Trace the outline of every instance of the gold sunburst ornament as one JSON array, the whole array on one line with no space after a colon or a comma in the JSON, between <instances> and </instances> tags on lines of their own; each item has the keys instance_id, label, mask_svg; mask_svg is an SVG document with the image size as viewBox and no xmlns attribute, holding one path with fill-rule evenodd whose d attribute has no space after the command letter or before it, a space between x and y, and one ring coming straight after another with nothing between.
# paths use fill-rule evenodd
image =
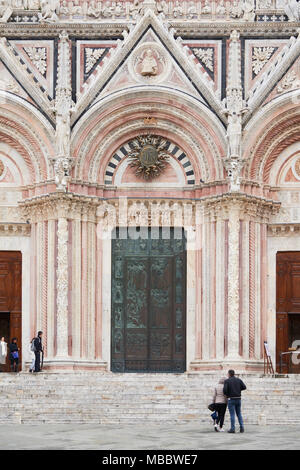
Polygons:
<instances>
[{"instance_id":1,"label":"gold sunburst ornament","mask_svg":"<svg viewBox=\"0 0 300 470\"><path fill-rule=\"evenodd\" d=\"M135 168L135 172L136 176L148 181L160 176L168 164L167 159L168 161L170 155L166 149L168 143L167 140L161 137L150 135L145 136L140 136L130 142L129 144L133 150L128 154L130 161L130 167Z\"/></svg>"}]
</instances>

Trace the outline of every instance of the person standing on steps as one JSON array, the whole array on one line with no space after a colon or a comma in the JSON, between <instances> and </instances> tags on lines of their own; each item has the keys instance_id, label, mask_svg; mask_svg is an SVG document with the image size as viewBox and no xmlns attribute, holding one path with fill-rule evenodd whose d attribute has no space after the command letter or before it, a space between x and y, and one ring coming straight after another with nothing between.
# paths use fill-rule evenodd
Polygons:
<instances>
[{"instance_id":1,"label":"person standing on steps","mask_svg":"<svg viewBox=\"0 0 300 470\"><path fill-rule=\"evenodd\" d=\"M10 355L11 371L16 373L18 372L19 358L19 349L17 343L17 339L18 338L14 337L9 345Z\"/></svg>"},{"instance_id":2,"label":"person standing on steps","mask_svg":"<svg viewBox=\"0 0 300 470\"><path fill-rule=\"evenodd\" d=\"M35 355L34 348L35 350L34 342L35 338L33 338L29 344L28 347L28 354L31 361L31 364L29 370L30 373L34 372L35 366Z\"/></svg>"},{"instance_id":3,"label":"person standing on steps","mask_svg":"<svg viewBox=\"0 0 300 470\"><path fill-rule=\"evenodd\" d=\"M244 425L242 416L241 411L241 391L246 390L246 386L241 379L235 377L235 370L228 370L228 379L224 381L223 393L227 396L228 400L228 407L230 415L231 425L229 433L235 433L235 414L236 414L239 422L240 428L240 432L243 433L244 431Z\"/></svg>"},{"instance_id":4,"label":"person standing on steps","mask_svg":"<svg viewBox=\"0 0 300 470\"><path fill-rule=\"evenodd\" d=\"M5 369L7 354L7 344L4 337L1 337L0 344L0 372L3 372Z\"/></svg>"},{"instance_id":5,"label":"person standing on steps","mask_svg":"<svg viewBox=\"0 0 300 470\"><path fill-rule=\"evenodd\" d=\"M224 383L226 379L225 378L221 378L218 384L215 388L213 399L213 401L212 401L215 405L215 412L216 410L218 416L214 425L215 431L218 432L224 432L223 426L227 405L227 398L224 394L223 391Z\"/></svg>"},{"instance_id":6,"label":"person standing on steps","mask_svg":"<svg viewBox=\"0 0 300 470\"><path fill-rule=\"evenodd\" d=\"M36 373L41 371L40 364L41 366L41 357L40 357L43 350L42 343L42 338L43 332L39 330L38 335L33 341L33 347L35 355L35 365L34 372Z\"/></svg>"}]
</instances>

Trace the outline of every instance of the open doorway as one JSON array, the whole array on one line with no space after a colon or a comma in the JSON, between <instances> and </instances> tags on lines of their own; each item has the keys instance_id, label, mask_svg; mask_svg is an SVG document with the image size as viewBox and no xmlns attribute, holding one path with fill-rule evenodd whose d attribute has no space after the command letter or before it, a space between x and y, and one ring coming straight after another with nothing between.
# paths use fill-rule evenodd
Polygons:
<instances>
[{"instance_id":1,"label":"open doorway","mask_svg":"<svg viewBox=\"0 0 300 470\"><path fill-rule=\"evenodd\" d=\"M22 269L22 256L21 252L13 251L0 251L0 337L4 336L5 340L9 345L13 336L17 338L20 350L19 359L19 370L21 370L22 360L22 309L21 305L22 291L21 283ZM9 372L9 350L7 360L5 367L5 371Z\"/></svg>"}]
</instances>

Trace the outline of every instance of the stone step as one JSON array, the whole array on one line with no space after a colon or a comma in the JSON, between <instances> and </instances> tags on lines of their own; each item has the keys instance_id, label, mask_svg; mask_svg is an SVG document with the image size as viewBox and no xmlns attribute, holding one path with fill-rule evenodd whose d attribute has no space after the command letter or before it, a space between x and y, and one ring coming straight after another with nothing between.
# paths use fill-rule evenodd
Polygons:
<instances>
[{"instance_id":1,"label":"stone step","mask_svg":"<svg viewBox=\"0 0 300 470\"><path fill-rule=\"evenodd\" d=\"M0 374L0 424L19 423L33 424L48 423L73 423L134 424L157 423L170 424L190 422L211 423L210 413L206 405L211 401L213 389L217 382L217 374L118 374L87 372L68 374L44 372L38 375L26 374ZM243 394L243 411L245 423L257 424L261 414L265 414L268 424L300 424L300 376L276 378L246 375L242 377L248 388Z\"/></svg>"}]
</instances>

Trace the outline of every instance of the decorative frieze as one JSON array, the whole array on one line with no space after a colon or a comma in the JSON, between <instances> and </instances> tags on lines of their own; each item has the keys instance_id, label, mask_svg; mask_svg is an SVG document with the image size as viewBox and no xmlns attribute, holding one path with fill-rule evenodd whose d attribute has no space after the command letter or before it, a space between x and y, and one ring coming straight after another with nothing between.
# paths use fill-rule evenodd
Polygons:
<instances>
[{"instance_id":1,"label":"decorative frieze","mask_svg":"<svg viewBox=\"0 0 300 470\"><path fill-rule=\"evenodd\" d=\"M2 15L1 22L21 22L28 23L32 22L49 23L84 21L92 22L117 21L136 21L147 9L151 9L157 14L176 21L189 20L202 22L207 21L239 21L243 22L264 21L284 21L288 18L292 21L299 21L299 15L296 0L292 0L283 5L279 0L262 2L251 0L246 0L242 2L237 0L162 0L130 0L119 2L108 0L98 1L92 0L71 2L67 0L57 0L53 2L49 0L39 0L28 2L27 0L15 1L6 0L0 13ZM32 6L27 8L30 2Z\"/></svg>"}]
</instances>

